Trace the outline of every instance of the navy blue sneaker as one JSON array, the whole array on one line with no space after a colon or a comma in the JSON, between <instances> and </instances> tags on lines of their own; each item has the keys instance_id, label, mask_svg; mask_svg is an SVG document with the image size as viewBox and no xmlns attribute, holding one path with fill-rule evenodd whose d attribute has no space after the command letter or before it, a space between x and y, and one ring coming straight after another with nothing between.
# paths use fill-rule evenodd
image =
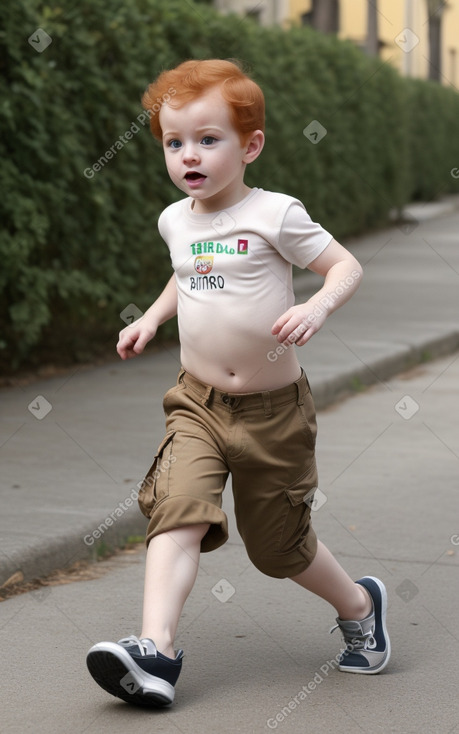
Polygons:
<instances>
[{"instance_id":1,"label":"navy blue sneaker","mask_svg":"<svg viewBox=\"0 0 459 734\"><path fill-rule=\"evenodd\" d=\"M331 632L340 627L346 646L339 659L339 670L347 672L370 674L376 674L383 670L388 664L391 651L390 642L386 627L387 595L384 584L377 578L366 576L356 582L365 588L371 597L373 604L373 611L368 617L359 621L336 619L337 625L332 628Z\"/></svg>"},{"instance_id":2,"label":"navy blue sneaker","mask_svg":"<svg viewBox=\"0 0 459 734\"><path fill-rule=\"evenodd\" d=\"M159 652L151 639L147 638L139 639L133 635L117 642L99 642L89 650L86 661L90 673L96 682L109 693L131 704L154 707L163 707L172 703L175 693L174 687L182 668L183 649L177 652L175 659L169 658Z\"/></svg>"}]
</instances>

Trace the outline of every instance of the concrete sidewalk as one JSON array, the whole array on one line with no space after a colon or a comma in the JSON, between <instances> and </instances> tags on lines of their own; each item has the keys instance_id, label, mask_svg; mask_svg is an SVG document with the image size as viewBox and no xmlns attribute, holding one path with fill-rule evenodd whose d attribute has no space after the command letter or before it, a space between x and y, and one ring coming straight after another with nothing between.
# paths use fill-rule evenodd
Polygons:
<instances>
[{"instance_id":1,"label":"concrete sidewalk","mask_svg":"<svg viewBox=\"0 0 459 734\"><path fill-rule=\"evenodd\" d=\"M143 535L146 521L136 508L136 485L150 466L153 454L164 431L162 396L175 380L179 367L179 348L143 356L127 363L117 362L96 368L78 368L66 375L0 391L1 542L0 557L0 586L16 573L28 580L92 555L96 555L134 535ZM459 349L459 250L456 237L459 230L458 197L453 197L439 204L418 205L408 210L407 224L391 228L344 243L362 263L366 275L356 296L330 319L308 345L298 351L301 360L310 380L318 409L323 408L344 395L374 382L384 384L386 380L409 366ZM320 286L321 279L309 272L296 280L297 301L304 300Z\"/></svg>"},{"instance_id":2,"label":"concrete sidewalk","mask_svg":"<svg viewBox=\"0 0 459 734\"><path fill-rule=\"evenodd\" d=\"M393 652L388 668L378 676L349 675L335 670L341 642L338 632L328 635L335 616L329 605L290 582L265 577L251 565L235 529L230 491L225 491L225 508L230 517L230 541L216 552L202 555L198 579L185 607L176 642L186 653L174 703L168 710L138 710L108 695L94 683L85 666L86 652L95 641L114 640L140 631L145 549L123 554L96 566L107 573L97 580L39 589L0 603L0 616L3 704L0 729L9 734L123 734L134 731L174 734L265 734L275 730L282 734L318 733L365 734L457 734L459 728L457 685L459 583L459 425L457 420L459 353L417 367L395 379L375 385L363 393L319 413L318 457L321 495L312 517L317 532L354 579L366 574L381 577L389 590L388 626ZM104 444L88 435L97 409L88 421L85 449L90 448L102 465ZM141 425L129 440L139 452ZM116 400L127 400L126 413L133 411L129 390ZM81 406L80 421L90 406L89 398ZM160 378L165 384L170 377L161 366ZM123 430L133 428L129 419ZM77 438L83 444L84 431Z\"/></svg>"}]
</instances>

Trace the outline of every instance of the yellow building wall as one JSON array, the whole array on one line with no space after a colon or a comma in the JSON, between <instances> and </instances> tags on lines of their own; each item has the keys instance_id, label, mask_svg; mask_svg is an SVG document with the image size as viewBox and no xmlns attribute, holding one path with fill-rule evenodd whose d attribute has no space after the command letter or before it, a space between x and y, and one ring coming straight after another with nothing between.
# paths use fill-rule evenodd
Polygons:
<instances>
[{"instance_id":1,"label":"yellow building wall","mask_svg":"<svg viewBox=\"0 0 459 734\"><path fill-rule=\"evenodd\" d=\"M380 52L381 59L394 65L404 75L427 78L429 50L428 45L428 17L426 0L378 0L378 36L383 45ZM442 35L442 83L458 87L459 83L459 0L448 0L443 16ZM340 26L339 37L350 40L361 46L365 45L367 17L367 0L340 0ZM311 0L290 0L290 23L301 24L301 15L311 9Z\"/></svg>"}]
</instances>

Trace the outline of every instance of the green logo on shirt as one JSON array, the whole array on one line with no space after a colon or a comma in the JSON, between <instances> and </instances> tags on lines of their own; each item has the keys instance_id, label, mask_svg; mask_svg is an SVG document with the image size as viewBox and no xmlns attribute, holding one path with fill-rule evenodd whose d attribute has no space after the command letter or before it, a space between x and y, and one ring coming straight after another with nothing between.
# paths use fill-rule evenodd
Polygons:
<instances>
[{"instance_id":1,"label":"green logo on shirt","mask_svg":"<svg viewBox=\"0 0 459 734\"><path fill-rule=\"evenodd\" d=\"M235 248L228 245L225 245L219 242L214 242L211 241L207 242L200 242L191 244L190 247L193 255L216 254L226 254L233 255L237 252Z\"/></svg>"}]
</instances>

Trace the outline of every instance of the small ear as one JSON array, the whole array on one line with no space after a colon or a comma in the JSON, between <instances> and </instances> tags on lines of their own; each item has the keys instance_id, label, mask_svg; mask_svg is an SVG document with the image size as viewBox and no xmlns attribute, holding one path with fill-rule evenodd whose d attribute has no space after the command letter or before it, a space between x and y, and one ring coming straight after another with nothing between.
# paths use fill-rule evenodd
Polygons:
<instances>
[{"instance_id":1,"label":"small ear","mask_svg":"<svg viewBox=\"0 0 459 734\"><path fill-rule=\"evenodd\" d=\"M243 163L250 163L254 161L260 154L264 146L264 142L265 140L263 132L261 130L257 130L250 134L244 146L246 150L245 154L243 158Z\"/></svg>"}]
</instances>

